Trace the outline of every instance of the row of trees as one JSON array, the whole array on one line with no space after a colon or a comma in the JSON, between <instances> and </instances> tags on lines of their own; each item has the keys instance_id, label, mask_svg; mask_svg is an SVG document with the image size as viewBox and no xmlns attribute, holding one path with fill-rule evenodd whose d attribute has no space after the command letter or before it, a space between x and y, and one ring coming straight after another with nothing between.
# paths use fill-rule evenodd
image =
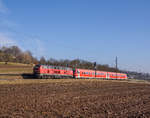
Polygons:
<instances>
[{"instance_id":1,"label":"row of trees","mask_svg":"<svg viewBox=\"0 0 150 118\"><path fill-rule=\"evenodd\" d=\"M10 46L12 47L4 47L0 48L0 62L14 62L28 64L45 64L50 65L63 66L80 68L89 69L94 69L94 64L91 62L79 59L69 60L68 59L62 60L58 60L51 58L47 60L43 57L42 57L38 60L37 58L33 57L32 53L29 51L22 51L19 47L15 46ZM97 64L97 70L110 71L115 71L113 72L119 71L114 68L110 67L107 65L105 65Z\"/></svg>"},{"instance_id":2,"label":"row of trees","mask_svg":"<svg viewBox=\"0 0 150 118\"><path fill-rule=\"evenodd\" d=\"M29 51L27 51L23 52L19 47L15 46L10 46L12 47L4 47L0 48L0 61L3 62L7 62L5 63L10 62L25 63L25 64L38 63L38 60L34 57L33 57L31 52Z\"/></svg>"},{"instance_id":3,"label":"row of trees","mask_svg":"<svg viewBox=\"0 0 150 118\"><path fill-rule=\"evenodd\" d=\"M133 79L146 80L150 80L150 74L148 73L137 72L131 71L124 71L124 73L127 73L129 79Z\"/></svg>"}]
</instances>

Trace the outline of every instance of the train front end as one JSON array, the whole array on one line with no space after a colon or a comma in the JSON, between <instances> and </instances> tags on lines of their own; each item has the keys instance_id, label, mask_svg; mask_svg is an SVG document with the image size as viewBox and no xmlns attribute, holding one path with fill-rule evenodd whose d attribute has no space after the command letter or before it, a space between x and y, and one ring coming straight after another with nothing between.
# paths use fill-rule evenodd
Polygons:
<instances>
[{"instance_id":1,"label":"train front end","mask_svg":"<svg viewBox=\"0 0 150 118\"><path fill-rule=\"evenodd\" d=\"M35 65L33 69L33 73L36 78L40 78L41 74L41 65Z\"/></svg>"}]
</instances>

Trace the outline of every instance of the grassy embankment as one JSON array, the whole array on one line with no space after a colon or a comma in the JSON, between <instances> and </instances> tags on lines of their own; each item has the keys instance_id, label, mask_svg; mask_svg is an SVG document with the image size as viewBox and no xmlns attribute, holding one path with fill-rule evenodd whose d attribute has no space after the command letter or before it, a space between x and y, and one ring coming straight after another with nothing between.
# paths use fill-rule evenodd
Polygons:
<instances>
[{"instance_id":1,"label":"grassy embankment","mask_svg":"<svg viewBox=\"0 0 150 118\"><path fill-rule=\"evenodd\" d=\"M25 74L27 73L32 74L33 70L33 65L25 64L18 63L14 63L8 62L6 65L4 62L0 62L0 79L20 79L24 78L20 75Z\"/></svg>"},{"instance_id":2,"label":"grassy embankment","mask_svg":"<svg viewBox=\"0 0 150 118\"><path fill-rule=\"evenodd\" d=\"M32 73L32 67L34 66L27 64L14 63L10 63L10 62L6 64L4 62L0 62L0 74L17 74L28 73Z\"/></svg>"}]
</instances>

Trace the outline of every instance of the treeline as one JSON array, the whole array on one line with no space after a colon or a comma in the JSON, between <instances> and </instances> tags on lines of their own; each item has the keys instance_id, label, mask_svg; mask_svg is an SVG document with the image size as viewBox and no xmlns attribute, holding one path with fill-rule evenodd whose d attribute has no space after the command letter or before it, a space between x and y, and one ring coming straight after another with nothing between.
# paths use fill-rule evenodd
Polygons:
<instances>
[{"instance_id":1,"label":"treeline","mask_svg":"<svg viewBox=\"0 0 150 118\"><path fill-rule=\"evenodd\" d=\"M0 48L0 62L5 62L7 65L7 62L13 62L20 63L29 64L36 63L34 64L38 63L38 60L34 57L33 57L31 52L29 51L27 51L23 52L19 47L15 46L10 46L12 47L4 47Z\"/></svg>"},{"instance_id":2,"label":"treeline","mask_svg":"<svg viewBox=\"0 0 150 118\"><path fill-rule=\"evenodd\" d=\"M129 79L133 79L146 80L150 80L150 74L148 73L137 72L129 71L124 71L124 73L127 73Z\"/></svg>"},{"instance_id":3,"label":"treeline","mask_svg":"<svg viewBox=\"0 0 150 118\"><path fill-rule=\"evenodd\" d=\"M89 69L95 69L94 63L87 61L79 59L69 60L65 59L67 60L60 60L52 59L52 58L46 61L45 59L44 61L44 57L42 57L39 62L39 64L56 65L54 66L64 66L74 68ZM109 67L108 65L104 65L98 64L96 66L97 71L98 70L108 71L117 72L115 71L119 72L119 70L114 69L116 68Z\"/></svg>"},{"instance_id":4,"label":"treeline","mask_svg":"<svg viewBox=\"0 0 150 118\"><path fill-rule=\"evenodd\" d=\"M79 59L69 60L68 59L62 60L57 60L52 58L48 59L46 59L43 57L42 56L39 60L35 57L34 57L30 51L22 51L19 47L15 46L10 46L12 47L4 47L0 48L0 62L5 62L7 65L7 62L12 62L28 64L43 64L50 65L61 66L65 66L75 68L92 69L94 69L94 64L91 62ZM117 70L114 68L110 67L107 65L97 64L97 70L110 71L114 72L118 71L119 73L119 70Z\"/></svg>"}]
</instances>

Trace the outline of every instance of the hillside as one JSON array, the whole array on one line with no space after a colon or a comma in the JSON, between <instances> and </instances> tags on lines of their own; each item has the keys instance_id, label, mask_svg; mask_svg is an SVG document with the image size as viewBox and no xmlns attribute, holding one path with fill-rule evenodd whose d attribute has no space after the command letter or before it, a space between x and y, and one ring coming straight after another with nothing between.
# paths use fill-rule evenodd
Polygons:
<instances>
[{"instance_id":1,"label":"hillside","mask_svg":"<svg viewBox=\"0 0 150 118\"><path fill-rule=\"evenodd\" d=\"M33 72L33 65L26 64L16 63L8 62L6 65L5 62L0 62L0 79L23 79L23 75L26 74L32 74Z\"/></svg>"}]
</instances>

